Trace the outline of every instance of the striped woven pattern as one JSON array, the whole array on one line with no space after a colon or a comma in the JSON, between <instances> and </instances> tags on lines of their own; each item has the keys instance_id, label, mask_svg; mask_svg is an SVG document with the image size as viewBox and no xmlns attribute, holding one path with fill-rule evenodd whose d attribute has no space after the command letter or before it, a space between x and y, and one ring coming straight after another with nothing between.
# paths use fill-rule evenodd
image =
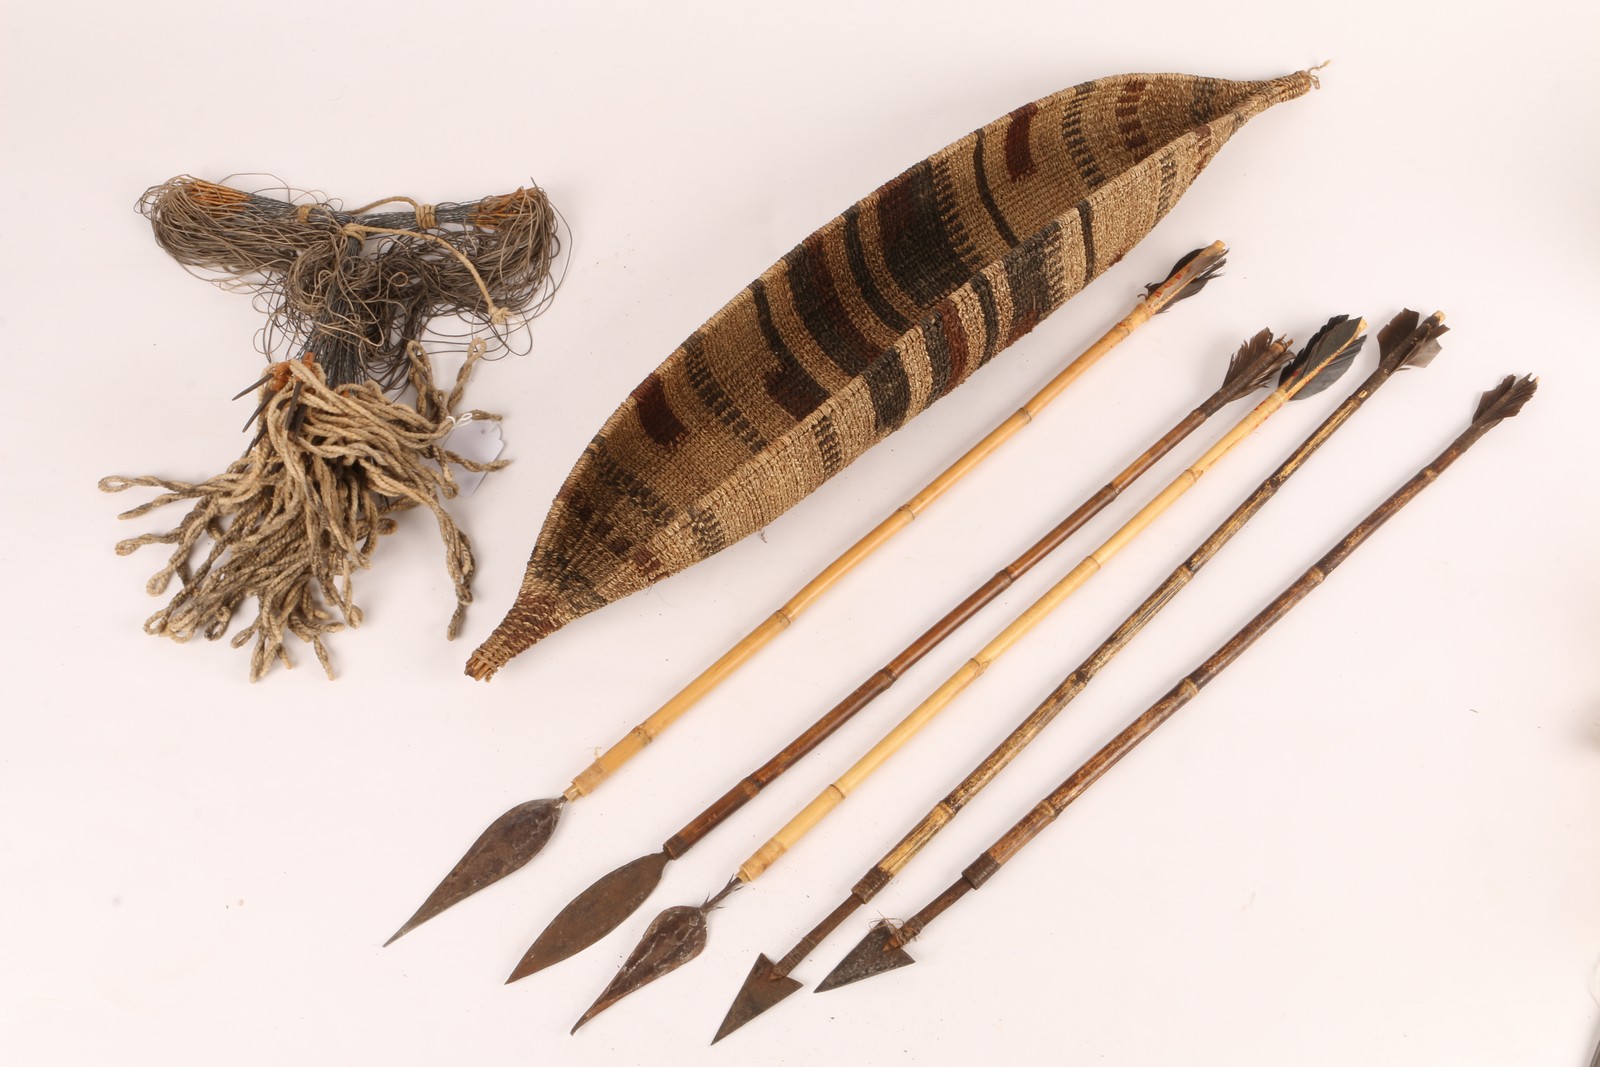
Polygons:
<instances>
[{"instance_id":1,"label":"striped woven pattern","mask_svg":"<svg viewBox=\"0 0 1600 1067\"><path fill-rule=\"evenodd\" d=\"M1180 75L1128 75L1087 82L1021 107L906 170L809 236L713 315L641 383L601 427L560 489L537 541L515 605L467 665L468 674L486 679L512 657L572 620L688 567L775 520L849 463L962 382L1132 248L1164 216L1225 141L1254 114L1309 90L1314 78L1303 72L1272 80L1240 82Z\"/></svg>"}]
</instances>

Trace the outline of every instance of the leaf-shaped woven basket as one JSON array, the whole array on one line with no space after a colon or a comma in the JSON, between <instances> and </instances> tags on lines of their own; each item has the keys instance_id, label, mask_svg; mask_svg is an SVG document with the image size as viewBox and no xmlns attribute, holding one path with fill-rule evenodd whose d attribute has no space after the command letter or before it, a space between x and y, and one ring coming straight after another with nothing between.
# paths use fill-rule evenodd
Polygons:
<instances>
[{"instance_id":1,"label":"leaf-shaped woven basket","mask_svg":"<svg viewBox=\"0 0 1600 1067\"><path fill-rule=\"evenodd\" d=\"M560 489L539 536L514 606L469 661L467 673L485 679L517 654L574 619L691 566L773 521L872 446L955 387L1131 249L1164 216L1225 141L1253 115L1311 89L1314 76L1302 72L1271 80L1242 82L1181 75L1127 75L1087 82L1025 105L906 170L806 238L701 326L629 395L600 429Z\"/></svg>"}]
</instances>

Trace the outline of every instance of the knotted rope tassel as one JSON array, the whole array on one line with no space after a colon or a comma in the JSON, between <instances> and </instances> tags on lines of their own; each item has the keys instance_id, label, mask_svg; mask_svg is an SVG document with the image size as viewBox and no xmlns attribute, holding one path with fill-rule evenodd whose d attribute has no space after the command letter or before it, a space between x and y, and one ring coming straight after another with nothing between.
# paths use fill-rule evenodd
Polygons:
<instances>
[{"instance_id":1,"label":"knotted rope tassel","mask_svg":"<svg viewBox=\"0 0 1600 1067\"><path fill-rule=\"evenodd\" d=\"M175 529L125 539L115 549L123 556L151 543L174 545L169 562L146 583L151 595L162 595L176 576L181 587L145 624L146 632L184 642L197 634L213 641L222 637L246 600L256 600L256 617L231 638L234 648L254 642L249 677L257 681L277 662L293 666L284 643L290 633L311 645L329 678L334 675L324 636L363 621L353 590L353 572L369 567L379 537L396 529L395 514L418 506L433 512L457 600L446 634L455 638L471 595L470 584L475 567L471 544L441 504L459 491L450 465L473 471L495 471L507 462L476 463L444 448L444 439L457 423L455 412L473 368L487 348L475 340L448 394L434 385L429 357L414 343L408 353L409 380L417 396L413 405L390 400L376 381L330 387L317 363L299 359L276 364L262 383L261 431L251 447L223 473L198 484L153 477L108 477L99 482L101 490L118 493L135 486L159 487L167 492L119 516L129 520L185 499L195 503ZM498 415L472 410L470 418L498 420Z\"/></svg>"}]
</instances>

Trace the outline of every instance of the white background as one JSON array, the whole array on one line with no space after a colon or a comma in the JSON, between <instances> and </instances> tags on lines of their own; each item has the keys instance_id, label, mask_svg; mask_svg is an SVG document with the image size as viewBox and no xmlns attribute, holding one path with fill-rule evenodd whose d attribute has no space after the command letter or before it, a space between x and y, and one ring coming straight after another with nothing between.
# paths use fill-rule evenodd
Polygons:
<instances>
[{"instance_id":1,"label":"white background","mask_svg":"<svg viewBox=\"0 0 1600 1067\"><path fill-rule=\"evenodd\" d=\"M1070 1063L1583 1065L1600 1036L1600 695L1596 467L1597 21L1592 3L1457 5L1382 3L612 5L592 3L147 3L8 5L4 43L3 510L5 712L0 720L0 1059L16 1064L553 1063L958 1063L988 1056ZM460 668L508 605L550 497L603 416L686 334L808 231L905 166L1019 104L1090 77L1142 70L1263 78L1331 59L1320 90L1245 127L1144 245L958 393L881 446L756 539L559 633L482 686ZM161 254L132 205L144 187L178 173L266 172L357 204L390 193L457 201L538 179L572 225L566 288L533 328L533 355L484 367L469 402L504 413L512 466L455 507L483 566L463 640L441 640L451 603L430 521L410 514L358 584L368 624L333 638L334 684L296 647L301 668L248 686L244 652L143 636L159 549L120 559L110 547L135 528L94 485L104 473L206 477L237 456L246 404L226 399L259 373L250 301L196 282ZM510 988L501 979L557 907L602 872L658 843L1025 545L1212 388L1236 340L1266 324L1301 337L1336 311L1383 321L1402 306L1446 309L1454 329L1435 367L1394 382L905 876L796 972L819 980L876 915L908 915L1080 760L1211 650L1464 426L1477 394L1507 372L1538 372L1542 391L998 877L931 929L912 968L822 997L798 995L712 1051L705 1046L757 951L782 952L1305 434L1343 388L1279 417L1000 665L775 870L716 914L706 955L567 1038L656 907L698 902L803 801L1198 450L1198 438L856 722L668 873L648 908L588 953ZM385 950L378 947L489 819L514 802L551 793L1111 323L1180 252L1220 236L1234 248L1227 278L1143 332L606 788L573 809L534 865Z\"/></svg>"}]
</instances>

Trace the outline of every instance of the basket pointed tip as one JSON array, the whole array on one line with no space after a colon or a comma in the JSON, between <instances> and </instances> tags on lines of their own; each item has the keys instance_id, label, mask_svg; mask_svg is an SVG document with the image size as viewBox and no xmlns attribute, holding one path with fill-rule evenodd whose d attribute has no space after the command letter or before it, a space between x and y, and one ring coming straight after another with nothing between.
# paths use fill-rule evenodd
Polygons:
<instances>
[{"instance_id":1,"label":"basket pointed tip","mask_svg":"<svg viewBox=\"0 0 1600 1067\"><path fill-rule=\"evenodd\" d=\"M471 655L465 667L465 673L476 680L488 681L512 659L576 619L600 606L600 602L580 604L570 595L542 579L527 578L514 604L496 628Z\"/></svg>"},{"instance_id":2,"label":"basket pointed tip","mask_svg":"<svg viewBox=\"0 0 1600 1067\"><path fill-rule=\"evenodd\" d=\"M815 989L820 993L910 965L916 962L897 941L898 928L883 922L872 929Z\"/></svg>"},{"instance_id":3,"label":"basket pointed tip","mask_svg":"<svg viewBox=\"0 0 1600 1067\"><path fill-rule=\"evenodd\" d=\"M508 983L538 972L586 949L615 929L641 906L659 883L671 856L662 851L635 859L601 877L566 905L550 922L527 950L508 979Z\"/></svg>"},{"instance_id":4,"label":"basket pointed tip","mask_svg":"<svg viewBox=\"0 0 1600 1067\"><path fill-rule=\"evenodd\" d=\"M490 824L417 910L387 941L385 946L454 905L521 868L542 850L559 820L564 797L557 797L526 802L510 809Z\"/></svg>"},{"instance_id":5,"label":"basket pointed tip","mask_svg":"<svg viewBox=\"0 0 1600 1067\"><path fill-rule=\"evenodd\" d=\"M743 983L712 1041L713 1045L803 987L802 984L780 970L765 954L761 954Z\"/></svg>"}]
</instances>

